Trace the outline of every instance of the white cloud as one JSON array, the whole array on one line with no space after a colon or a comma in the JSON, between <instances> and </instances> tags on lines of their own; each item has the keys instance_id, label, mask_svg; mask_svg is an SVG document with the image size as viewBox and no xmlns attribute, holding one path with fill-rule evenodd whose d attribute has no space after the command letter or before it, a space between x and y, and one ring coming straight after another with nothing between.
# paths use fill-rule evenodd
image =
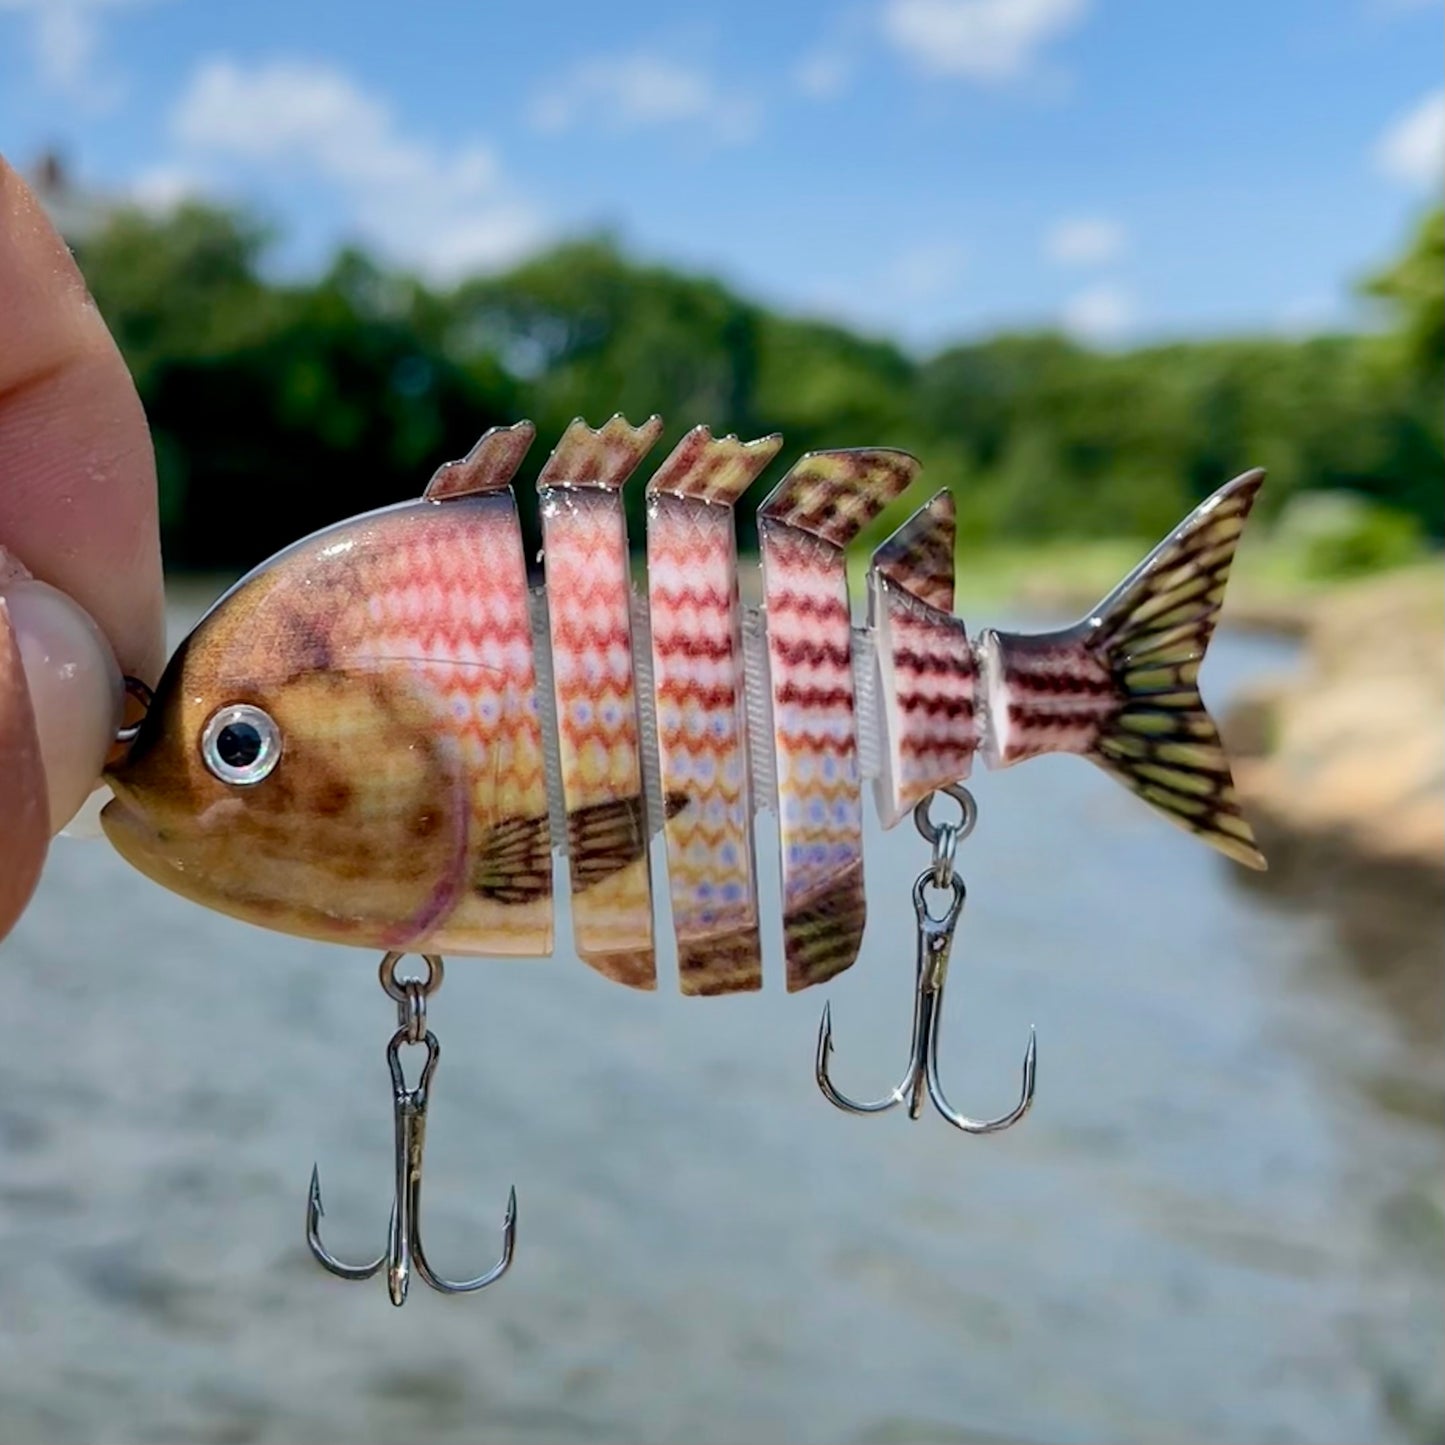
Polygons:
<instances>
[{"instance_id":1,"label":"white cloud","mask_svg":"<svg viewBox=\"0 0 1445 1445\"><path fill-rule=\"evenodd\" d=\"M820 39L798 59L791 69L791 78L795 90L809 100L826 101L835 99L850 89L877 49L880 14L876 0L851 0L845 7L832 13L827 19Z\"/></svg>"},{"instance_id":2,"label":"white cloud","mask_svg":"<svg viewBox=\"0 0 1445 1445\"><path fill-rule=\"evenodd\" d=\"M1049 259L1060 265L1075 266L1100 265L1116 259L1124 251L1127 241L1125 229L1119 222L1099 216L1082 216L1062 219L1050 228L1044 237L1044 250Z\"/></svg>"},{"instance_id":3,"label":"white cloud","mask_svg":"<svg viewBox=\"0 0 1445 1445\"><path fill-rule=\"evenodd\" d=\"M205 189L203 178L187 167L171 164L159 164L142 171L127 187L128 199L142 209L158 213L169 212L189 198L203 194Z\"/></svg>"},{"instance_id":4,"label":"white cloud","mask_svg":"<svg viewBox=\"0 0 1445 1445\"><path fill-rule=\"evenodd\" d=\"M761 114L757 102L746 94L724 89L702 69L660 54L641 52L630 55L592 58L581 63L536 94L531 109L532 124L541 131L559 134L584 125L622 132L657 126L694 124L722 143L740 143L755 135Z\"/></svg>"},{"instance_id":5,"label":"white cloud","mask_svg":"<svg viewBox=\"0 0 1445 1445\"><path fill-rule=\"evenodd\" d=\"M861 272L818 276L791 304L800 304L808 313L872 333L904 339L907 343L923 346L936 344L956 329L963 301L962 284L968 272L969 256L966 247L950 238L917 241L895 252L892 257Z\"/></svg>"},{"instance_id":6,"label":"white cloud","mask_svg":"<svg viewBox=\"0 0 1445 1445\"><path fill-rule=\"evenodd\" d=\"M173 173L190 177L197 161L235 163L318 178L338 189L362 235L393 255L443 278L512 259L537 239L541 224L532 209L509 191L494 151L476 140L445 150L407 135L384 100L368 94L344 72L322 63L283 59L247 68L225 58L205 62L194 74L171 117L172 134L189 160Z\"/></svg>"},{"instance_id":7,"label":"white cloud","mask_svg":"<svg viewBox=\"0 0 1445 1445\"><path fill-rule=\"evenodd\" d=\"M1136 308L1132 296L1117 284L1105 282L1081 290L1066 302L1061 315L1062 324L1067 331L1086 342L1107 343L1118 339L1134 326L1136 319Z\"/></svg>"},{"instance_id":8,"label":"white cloud","mask_svg":"<svg viewBox=\"0 0 1445 1445\"><path fill-rule=\"evenodd\" d=\"M31 42L39 78L45 86L83 101L104 103L115 96L115 82L98 76L96 63L102 35L101 12L134 7L149 0L0 0L0 13L11 12L30 20Z\"/></svg>"},{"instance_id":9,"label":"white cloud","mask_svg":"<svg viewBox=\"0 0 1445 1445\"><path fill-rule=\"evenodd\" d=\"M793 78L797 89L810 99L821 100L833 99L844 92L850 84L856 69L853 59L839 50L820 49L806 56L794 67Z\"/></svg>"},{"instance_id":10,"label":"white cloud","mask_svg":"<svg viewBox=\"0 0 1445 1445\"><path fill-rule=\"evenodd\" d=\"M990 82L1006 81L1028 72L1041 48L1079 22L1088 8L1089 0L885 0L881 21L886 39L922 71L939 76Z\"/></svg>"},{"instance_id":11,"label":"white cloud","mask_svg":"<svg viewBox=\"0 0 1445 1445\"><path fill-rule=\"evenodd\" d=\"M1429 94L1391 124L1375 145L1374 158L1378 170L1388 177L1409 186L1422 188L1440 185L1445 171L1445 88Z\"/></svg>"},{"instance_id":12,"label":"white cloud","mask_svg":"<svg viewBox=\"0 0 1445 1445\"><path fill-rule=\"evenodd\" d=\"M915 303L938 299L954 290L963 275L966 263L966 253L963 247L952 241L917 243L898 255L882 276L882 290L888 299L904 303Z\"/></svg>"},{"instance_id":13,"label":"white cloud","mask_svg":"<svg viewBox=\"0 0 1445 1445\"><path fill-rule=\"evenodd\" d=\"M1339 297L1323 293L1299 296L1282 306L1274 316L1274 329L1281 334L1296 337L1315 335L1330 329L1342 327L1347 318Z\"/></svg>"}]
</instances>

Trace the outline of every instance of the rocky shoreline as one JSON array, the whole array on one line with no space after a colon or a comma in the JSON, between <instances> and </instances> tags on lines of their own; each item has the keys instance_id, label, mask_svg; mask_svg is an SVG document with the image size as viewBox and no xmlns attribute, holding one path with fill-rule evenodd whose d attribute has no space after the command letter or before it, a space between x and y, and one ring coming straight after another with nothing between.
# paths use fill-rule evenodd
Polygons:
<instances>
[{"instance_id":1,"label":"rocky shoreline","mask_svg":"<svg viewBox=\"0 0 1445 1445\"><path fill-rule=\"evenodd\" d=\"M1304 643L1302 671L1237 699L1221 724L1241 792L1270 869L1243 881L1287 906L1301 906L1328 916L1359 981L1384 1003L1418 1052L1415 1087L1394 1106L1425 1118L1438 1118L1445 1090L1439 1042L1445 1017L1445 977L1440 946L1445 930L1445 580L1438 564L1374 578L1334 590L1302 609L1298 621Z\"/></svg>"},{"instance_id":2,"label":"rocky shoreline","mask_svg":"<svg viewBox=\"0 0 1445 1445\"><path fill-rule=\"evenodd\" d=\"M1339 588L1302 608L1303 672L1238 699L1224 725L1240 788L1271 833L1288 846L1307 847L1314 858L1351 857L1436 878L1445 884L1445 588L1438 565L1389 574Z\"/></svg>"}]
</instances>

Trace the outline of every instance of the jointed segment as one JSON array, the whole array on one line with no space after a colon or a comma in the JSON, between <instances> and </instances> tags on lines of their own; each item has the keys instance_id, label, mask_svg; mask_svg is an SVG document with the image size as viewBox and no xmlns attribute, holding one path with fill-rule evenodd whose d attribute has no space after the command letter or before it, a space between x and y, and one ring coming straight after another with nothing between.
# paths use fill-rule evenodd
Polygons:
<instances>
[{"instance_id":1,"label":"jointed segment","mask_svg":"<svg viewBox=\"0 0 1445 1445\"><path fill-rule=\"evenodd\" d=\"M621 488L662 431L658 418L636 429L617 416L597 431L574 421L542 471L539 486L563 792L568 816L574 933L579 956L607 977L642 989L656 987L648 845L631 626L631 575Z\"/></svg>"},{"instance_id":2,"label":"jointed segment","mask_svg":"<svg viewBox=\"0 0 1445 1445\"><path fill-rule=\"evenodd\" d=\"M670 892L678 951L680 988L687 994L714 994L761 988L762 967L745 726L745 693L733 506L778 451L782 439L774 436L743 444L733 437L714 440L704 426L689 432L648 484L648 574L654 683L662 792L687 801L665 827Z\"/></svg>"},{"instance_id":3,"label":"jointed segment","mask_svg":"<svg viewBox=\"0 0 1445 1445\"><path fill-rule=\"evenodd\" d=\"M358 603L338 613L330 665L346 676L375 675L379 684L403 664L408 685L430 700L439 746L455 751L460 807L441 797L435 810L416 818L417 844L455 818L461 821L453 895L427 924L386 942L388 947L410 947L421 938L447 952L543 956L553 950L553 910L544 757L522 537L515 502L507 489L456 497L442 506L379 514L360 570Z\"/></svg>"},{"instance_id":4,"label":"jointed segment","mask_svg":"<svg viewBox=\"0 0 1445 1445\"><path fill-rule=\"evenodd\" d=\"M873 449L810 454L794 467L759 509L781 842L785 957L790 992L823 981L854 963L861 943L865 912L862 864L862 816L852 656L852 630L843 547L914 480L917 460L899 451Z\"/></svg>"},{"instance_id":5,"label":"jointed segment","mask_svg":"<svg viewBox=\"0 0 1445 1445\"><path fill-rule=\"evenodd\" d=\"M892 827L927 793L968 777L979 738L974 716L977 667L964 622L953 616L955 512L952 494L942 490L877 549L871 573L871 617L875 630L884 731L883 770L876 784L876 799L883 826Z\"/></svg>"}]
</instances>

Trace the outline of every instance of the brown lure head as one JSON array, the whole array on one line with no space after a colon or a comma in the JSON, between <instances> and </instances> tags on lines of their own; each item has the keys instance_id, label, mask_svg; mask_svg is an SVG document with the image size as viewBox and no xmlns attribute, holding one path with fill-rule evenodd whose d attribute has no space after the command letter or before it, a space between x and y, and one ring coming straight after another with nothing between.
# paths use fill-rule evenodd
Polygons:
<instances>
[{"instance_id":1,"label":"brown lure head","mask_svg":"<svg viewBox=\"0 0 1445 1445\"><path fill-rule=\"evenodd\" d=\"M147 876L194 901L253 923L314 938L388 946L405 943L453 872L465 808L458 809L457 766L422 695L408 685L408 669L397 660L367 654L364 641L373 556L381 542L375 514L328 530L283 552L245 579L215 606L174 654L130 751L106 776L116 796L102 814L103 828L121 855Z\"/></svg>"}]
</instances>

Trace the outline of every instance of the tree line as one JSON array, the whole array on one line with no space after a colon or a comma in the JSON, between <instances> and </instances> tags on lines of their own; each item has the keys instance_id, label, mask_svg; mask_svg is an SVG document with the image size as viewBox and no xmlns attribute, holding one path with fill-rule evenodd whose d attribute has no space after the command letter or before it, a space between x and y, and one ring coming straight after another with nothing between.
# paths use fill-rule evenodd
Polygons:
<instances>
[{"instance_id":1,"label":"tree line","mask_svg":"<svg viewBox=\"0 0 1445 1445\"><path fill-rule=\"evenodd\" d=\"M1291 339L1266 335L1098 352L1053 332L998 335L920 356L832 323L777 313L709 278L635 261L605 237L562 244L508 271L441 290L348 248L318 277L295 283L267 279L268 232L246 216L192 203L162 216L122 209L74 244L89 285L131 366L155 433L168 564L176 568L236 569L253 563L301 534L347 515L417 495L435 465L465 450L486 427L531 416L541 435L520 481L526 488L567 421L660 413L669 425L661 450L697 421L746 437L782 432L785 463L811 448L868 444L904 445L924 459L928 482L955 490L963 540L1159 535L1221 481L1254 464L1271 469L1263 509L1276 515L1302 492L1353 492L1401 536L1445 537L1441 382L1445 377L1445 215L1426 216L1398 257L1366 285L1383 314L1380 331ZM738 510L745 544L753 521L747 506Z\"/></svg>"}]
</instances>

